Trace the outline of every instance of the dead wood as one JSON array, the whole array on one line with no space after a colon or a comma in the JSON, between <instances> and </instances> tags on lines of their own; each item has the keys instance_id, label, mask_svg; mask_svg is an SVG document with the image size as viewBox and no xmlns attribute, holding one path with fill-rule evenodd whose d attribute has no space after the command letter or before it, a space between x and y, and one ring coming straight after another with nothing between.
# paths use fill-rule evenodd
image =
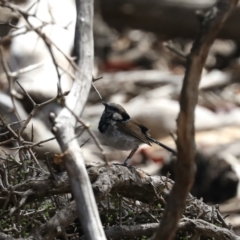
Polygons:
<instances>
[{"instance_id":1,"label":"dead wood","mask_svg":"<svg viewBox=\"0 0 240 240\"><path fill-rule=\"evenodd\" d=\"M163 219L161 222L160 226L154 239L158 240L162 239L167 240L173 239L180 218L185 205L185 201L194 182L194 179L196 168L194 161L195 153L195 138L194 115L195 108L198 100L198 89L204 65L210 48L218 33L226 20L235 7L238 1L234 0L230 1L226 0L218 0L209 12L201 15L201 29L193 44L191 51L187 59L186 70L180 98L180 112L177 119L177 153L178 151L176 181L169 196L169 200L165 209Z\"/></svg>"},{"instance_id":2,"label":"dead wood","mask_svg":"<svg viewBox=\"0 0 240 240\"><path fill-rule=\"evenodd\" d=\"M123 197L148 204L148 206L157 206L159 203L164 209L167 198L174 182L167 177L153 176L148 175L140 169L132 167L128 168L120 165L113 165L111 166L88 166L88 172L96 198L99 204L107 199L109 195L118 194ZM215 239L239 239L230 230L229 226L225 224L223 218L216 208L207 205L189 194L186 203L184 210L184 217L179 225L179 231L186 231L195 232L205 236L217 237L221 234L223 236ZM28 191L30 191L27 201L29 202L42 199L46 196L53 195L57 195L65 193L71 193L69 181L66 173L57 174L57 181L47 176L27 180L21 184L14 186L13 194ZM47 222L32 231L31 235L24 239L52 239L60 234L69 225L77 218L77 212L75 202L73 201L64 207ZM132 236L133 233L136 236L151 236L158 226L157 222L150 224L144 224L133 226L120 226L112 227L105 231L107 237L111 237L111 239L121 239L122 236ZM0 233L0 239L17 239L5 234ZM162 215L158 215L156 219L162 219ZM0 197L4 197L5 193L1 192ZM230 238L223 238L228 235ZM212 223L219 225L213 225Z\"/></svg>"}]
</instances>

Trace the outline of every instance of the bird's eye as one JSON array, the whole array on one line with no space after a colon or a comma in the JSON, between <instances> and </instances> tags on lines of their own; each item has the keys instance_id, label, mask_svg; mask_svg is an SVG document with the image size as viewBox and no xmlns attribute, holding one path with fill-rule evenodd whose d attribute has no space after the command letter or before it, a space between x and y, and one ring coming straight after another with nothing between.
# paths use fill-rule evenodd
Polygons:
<instances>
[{"instance_id":1,"label":"bird's eye","mask_svg":"<svg viewBox=\"0 0 240 240\"><path fill-rule=\"evenodd\" d=\"M126 113L122 113L121 116L122 114L122 120L126 122L130 120L130 116Z\"/></svg>"}]
</instances>

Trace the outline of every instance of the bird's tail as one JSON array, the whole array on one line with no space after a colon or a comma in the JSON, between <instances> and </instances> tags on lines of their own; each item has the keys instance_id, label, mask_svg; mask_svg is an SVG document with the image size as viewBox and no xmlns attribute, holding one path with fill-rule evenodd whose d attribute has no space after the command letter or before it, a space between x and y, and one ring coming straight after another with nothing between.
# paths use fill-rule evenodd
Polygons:
<instances>
[{"instance_id":1,"label":"bird's tail","mask_svg":"<svg viewBox=\"0 0 240 240\"><path fill-rule=\"evenodd\" d=\"M177 152L171 148L156 140L155 139L148 136L147 138L152 142L160 146L170 152L174 155L177 155Z\"/></svg>"}]
</instances>

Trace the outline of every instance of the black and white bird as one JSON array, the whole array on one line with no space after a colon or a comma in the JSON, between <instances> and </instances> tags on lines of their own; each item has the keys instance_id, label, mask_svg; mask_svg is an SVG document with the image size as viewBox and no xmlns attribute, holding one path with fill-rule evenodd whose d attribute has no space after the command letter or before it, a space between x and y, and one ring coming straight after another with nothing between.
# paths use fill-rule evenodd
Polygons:
<instances>
[{"instance_id":1,"label":"black and white bird","mask_svg":"<svg viewBox=\"0 0 240 240\"><path fill-rule=\"evenodd\" d=\"M141 144L147 144L151 146L151 143L154 143L164 148L173 154L177 156L177 152L169 147L152 138L147 127L143 126L142 124L135 120L130 118L129 114L126 111L121 105L114 103L110 103L102 102L105 108L99 122L98 128L102 139L105 143L107 145L119 150L131 150L131 152L127 158L124 162L124 165L127 165L129 161Z\"/></svg>"}]
</instances>

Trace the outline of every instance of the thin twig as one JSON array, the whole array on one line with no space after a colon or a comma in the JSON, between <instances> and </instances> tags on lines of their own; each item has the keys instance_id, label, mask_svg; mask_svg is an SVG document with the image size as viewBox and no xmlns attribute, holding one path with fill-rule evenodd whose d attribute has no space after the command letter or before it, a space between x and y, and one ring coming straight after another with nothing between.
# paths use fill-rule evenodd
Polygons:
<instances>
[{"instance_id":1,"label":"thin twig","mask_svg":"<svg viewBox=\"0 0 240 240\"><path fill-rule=\"evenodd\" d=\"M9 89L11 100L13 105L13 109L12 110L16 115L19 121L21 119L16 107L15 100L14 102L14 97L12 92L13 88L13 79L6 60L3 53L3 49L0 43L0 58L3 69L7 77L9 85Z\"/></svg>"},{"instance_id":2,"label":"thin twig","mask_svg":"<svg viewBox=\"0 0 240 240\"><path fill-rule=\"evenodd\" d=\"M177 55L185 60L186 60L187 56L187 54L186 54L175 46L172 41L168 41L168 42L164 44L165 47L169 49L169 50L173 52Z\"/></svg>"},{"instance_id":3,"label":"thin twig","mask_svg":"<svg viewBox=\"0 0 240 240\"><path fill-rule=\"evenodd\" d=\"M102 100L102 97L100 93L94 84L93 82L92 85L94 89L97 93L100 99Z\"/></svg>"},{"instance_id":4,"label":"thin twig","mask_svg":"<svg viewBox=\"0 0 240 240\"><path fill-rule=\"evenodd\" d=\"M67 106L66 107L74 116L79 123L87 130L89 134L93 139L96 145L103 155L104 157L104 159L107 165L109 164L108 161L107 157L103 148L100 143L98 139L95 135L91 130L87 124L81 119Z\"/></svg>"}]
</instances>

